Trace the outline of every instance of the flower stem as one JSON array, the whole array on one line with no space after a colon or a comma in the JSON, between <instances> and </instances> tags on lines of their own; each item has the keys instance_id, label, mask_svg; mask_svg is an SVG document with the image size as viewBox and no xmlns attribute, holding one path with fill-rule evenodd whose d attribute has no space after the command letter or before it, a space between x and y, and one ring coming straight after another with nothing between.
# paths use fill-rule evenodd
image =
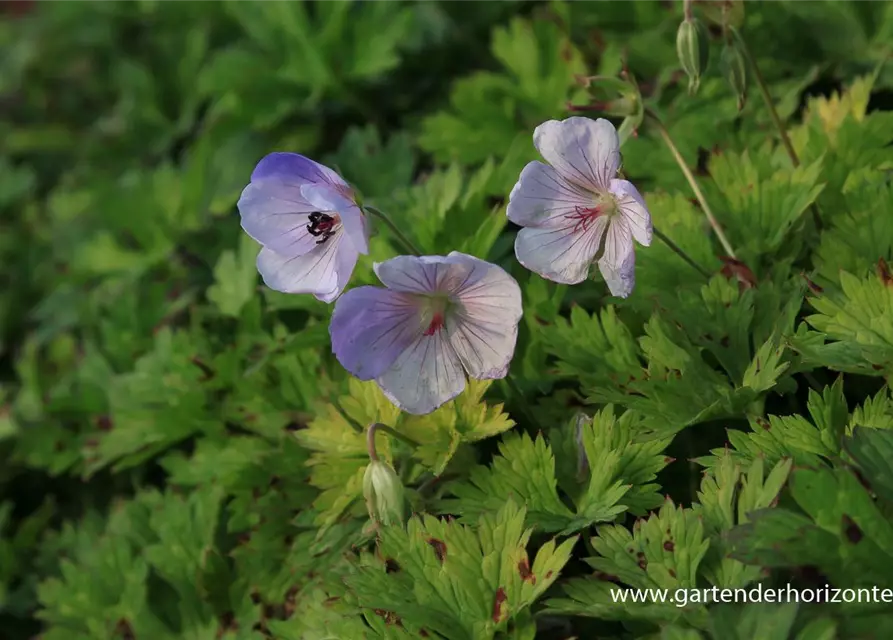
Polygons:
<instances>
[{"instance_id":1,"label":"flower stem","mask_svg":"<svg viewBox=\"0 0 893 640\"><path fill-rule=\"evenodd\" d=\"M420 444L414 440L381 423L373 423L368 427L366 435L367 451L371 460L375 462L379 460L376 449L375 442L375 436L378 430L383 431L396 438L414 447L420 446Z\"/></svg>"},{"instance_id":2,"label":"flower stem","mask_svg":"<svg viewBox=\"0 0 893 640\"><path fill-rule=\"evenodd\" d=\"M657 229L656 227L652 227L654 234L684 261L709 280L711 276L710 273L699 265L691 258L677 245L667 236Z\"/></svg>"},{"instance_id":3,"label":"flower stem","mask_svg":"<svg viewBox=\"0 0 893 640\"><path fill-rule=\"evenodd\" d=\"M797 154L793 147L785 127L778 114L762 74L744 39L737 30L732 27L730 29L733 36L737 41L754 74L754 78L774 124L778 131L784 147L794 166L798 167L800 163Z\"/></svg>"},{"instance_id":4,"label":"flower stem","mask_svg":"<svg viewBox=\"0 0 893 640\"><path fill-rule=\"evenodd\" d=\"M672 139L667 129L657 115L650 109L646 109L646 113L652 120L688 182L693 192L724 250L729 257L736 259L735 253L708 204L695 178Z\"/></svg>"},{"instance_id":5,"label":"flower stem","mask_svg":"<svg viewBox=\"0 0 893 640\"><path fill-rule=\"evenodd\" d=\"M773 122L778 132L786 152L795 168L800 167L800 160L793 146L785 126L778 114L762 73L746 42L739 32L732 27L731 31L753 72L754 78ZM809 208L815 224L818 229L822 229L821 217L814 202Z\"/></svg>"},{"instance_id":6,"label":"flower stem","mask_svg":"<svg viewBox=\"0 0 893 640\"><path fill-rule=\"evenodd\" d=\"M399 229L393 221L385 214L381 211L371 206L365 205L365 210L383 221L390 230L409 252L415 255L423 255L415 246Z\"/></svg>"}]
</instances>

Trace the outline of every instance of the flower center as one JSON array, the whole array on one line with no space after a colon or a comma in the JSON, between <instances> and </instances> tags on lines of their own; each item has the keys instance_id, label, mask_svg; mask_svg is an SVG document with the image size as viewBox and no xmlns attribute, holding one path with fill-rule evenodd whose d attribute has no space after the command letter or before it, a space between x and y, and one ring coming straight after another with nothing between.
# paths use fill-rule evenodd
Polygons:
<instances>
[{"instance_id":1,"label":"flower center","mask_svg":"<svg viewBox=\"0 0 893 640\"><path fill-rule=\"evenodd\" d=\"M311 212L308 217L309 223L307 226L307 232L311 235L320 239L315 243L318 245L324 243L334 235L340 222L340 218L337 213Z\"/></svg>"},{"instance_id":2,"label":"flower center","mask_svg":"<svg viewBox=\"0 0 893 640\"><path fill-rule=\"evenodd\" d=\"M428 297L422 315L422 326L426 327L423 332L423 336L432 336L436 334L445 326L445 322L449 300L445 295L437 294L432 296Z\"/></svg>"},{"instance_id":3,"label":"flower center","mask_svg":"<svg viewBox=\"0 0 893 640\"><path fill-rule=\"evenodd\" d=\"M566 215L565 218L574 221L573 233L588 231L591 226L596 219L601 216L613 217L617 213L616 201L609 195L595 195L593 206L589 207L576 206L574 213Z\"/></svg>"}]
</instances>

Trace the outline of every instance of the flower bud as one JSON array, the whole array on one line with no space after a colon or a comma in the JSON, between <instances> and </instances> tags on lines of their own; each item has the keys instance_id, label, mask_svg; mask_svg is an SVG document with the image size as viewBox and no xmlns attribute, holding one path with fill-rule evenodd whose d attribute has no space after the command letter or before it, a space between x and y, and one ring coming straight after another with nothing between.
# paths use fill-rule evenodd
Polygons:
<instances>
[{"instance_id":1,"label":"flower bud","mask_svg":"<svg viewBox=\"0 0 893 640\"><path fill-rule=\"evenodd\" d=\"M697 92L701 75L706 69L709 59L709 37L705 27L698 19L684 19L677 32L677 53L681 66L689 78L689 92L692 96Z\"/></svg>"},{"instance_id":2,"label":"flower bud","mask_svg":"<svg viewBox=\"0 0 893 640\"><path fill-rule=\"evenodd\" d=\"M742 110L746 100L747 78L746 60L737 41L738 40L732 39L724 47L720 60L722 73L737 96L738 100L738 111Z\"/></svg>"},{"instance_id":3,"label":"flower bud","mask_svg":"<svg viewBox=\"0 0 893 640\"><path fill-rule=\"evenodd\" d=\"M396 524L402 524L404 520L404 488L394 470L389 464L375 459L366 468L363 481L363 493L370 518L385 525Z\"/></svg>"}]
</instances>

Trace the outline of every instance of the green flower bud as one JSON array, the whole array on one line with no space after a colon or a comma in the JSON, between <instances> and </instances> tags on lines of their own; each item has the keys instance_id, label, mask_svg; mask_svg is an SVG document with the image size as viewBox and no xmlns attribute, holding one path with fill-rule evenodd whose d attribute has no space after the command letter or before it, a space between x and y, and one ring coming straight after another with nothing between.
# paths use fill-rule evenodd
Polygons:
<instances>
[{"instance_id":1,"label":"green flower bud","mask_svg":"<svg viewBox=\"0 0 893 640\"><path fill-rule=\"evenodd\" d=\"M365 471L363 483L363 492L370 518L385 525L396 524L402 524L404 520L404 488L394 470L389 464L376 460L370 462Z\"/></svg>"},{"instance_id":2,"label":"green flower bud","mask_svg":"<svg viewBox=\"0 0 893 640\"><path fill-rule=\"evenodd\" d=\"M737 96L738 100L738 111L742 110L746 100L747 78L747 65L745 57L737 41L733 39L726 44L722 52L720 61L722 73Z\"/></svg>"},{"instance_id":3,"label":"green flower bud","mask_svg":"<svg viewBox=\"0 0 893 640\"><path fill-rule=\"evenodd\" d=\"M701 75L706 69L709 59L709 36L703 24L698 19L686 19L681 23L677 33L677 53L681 66L689 78L689 94L694 95L698 88Z\"/></svg>"}]
</instances>

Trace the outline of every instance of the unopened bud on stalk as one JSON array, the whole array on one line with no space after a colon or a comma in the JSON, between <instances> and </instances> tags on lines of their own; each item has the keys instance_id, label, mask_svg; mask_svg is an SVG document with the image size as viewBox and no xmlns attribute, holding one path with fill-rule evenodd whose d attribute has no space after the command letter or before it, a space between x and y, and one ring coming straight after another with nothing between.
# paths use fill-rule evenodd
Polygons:
<instances>
[{"instance_id":1,"label":"unopened bud on stalk","mask_svg":"<svg viewBox=\"0 0 893 640\"><path fill-rule=\"evenodd\" d=\"M706 69L709 59L709 36L703 24L697 18L687 18L681 23L677 33L677 54L682 68L689 77L689 94L694 95L698 89L701 75Z\"/></svg>"},{"instance_id":2,"label":"unopened bud on stalk","mask_svg":"<svg viewBox=\"0 0 893 640\"><path fill-rule=\"evenodd\" d=\"M747 80L747 66L745 57L736 39L732 38L726 44L723 49L720 60L722 72L732 89L737 94L739 112L743 109L746 100Z\"/></svg>"},{"instance_id":3,"label":"unopened bud on stalk","mask_svg":"<svg viewBox=\"0 0 893 640\"><path fill-rule=\"evenodd\" d=\"M363 491L367 509L371 518L384 525L397 524L402 524L404 520L404 488L393 468L385 462L378 460L371 460L364 473Z\"/></svg>"}]
</instances>

